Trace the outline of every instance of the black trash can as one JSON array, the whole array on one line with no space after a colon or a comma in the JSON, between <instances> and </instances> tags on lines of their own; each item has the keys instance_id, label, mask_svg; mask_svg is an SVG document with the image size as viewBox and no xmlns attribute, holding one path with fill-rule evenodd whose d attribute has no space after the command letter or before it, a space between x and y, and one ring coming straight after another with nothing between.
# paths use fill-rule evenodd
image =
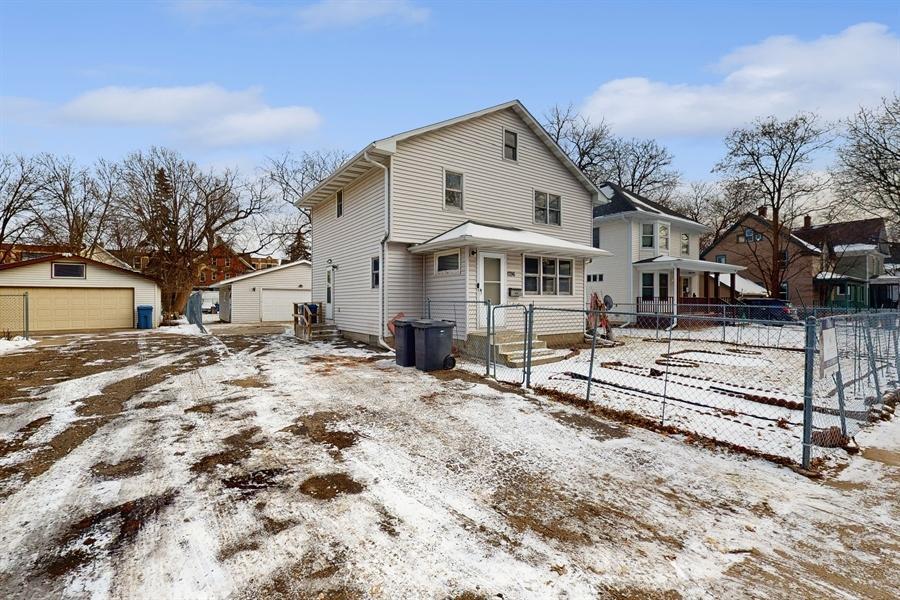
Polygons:
<instances>
[{"instance_id":1,"label":"black trash can","mask_svg":"<svg viewBox=\"0 0 900 600\"><path fill-rule=\"evenodd\" d=\"M427 319L414 321L413 326L415 333L415 365L418 370L429 371L445 369L451 369L455 367L455 360L452 354L452 336L454 324L448 321Z\"/></svg>"},{"instance_id":2,"label":"black trash can","mask_svg":"<svg viewBox=\"0 0 900 600\"><path fill-rule=\"evenodd\" d=\"M397 365L407 367L415 366L416 362L415 353L415 336L413 324L417 319L409 318L399 318L394 320L394 338L396 362Z\"/></svg>"}]
</instances>

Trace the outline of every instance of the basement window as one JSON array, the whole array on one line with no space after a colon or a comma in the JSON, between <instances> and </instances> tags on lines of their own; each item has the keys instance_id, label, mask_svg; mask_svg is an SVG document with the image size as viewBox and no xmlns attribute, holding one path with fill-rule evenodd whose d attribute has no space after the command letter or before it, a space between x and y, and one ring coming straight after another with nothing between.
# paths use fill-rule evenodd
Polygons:
<instances>
[{"instance_id":1,"label":"basement window","mask_svg":"<svg viewBox=\"0 0 900 600\"><path fill-rule=\"evenodd\" d=\"M83 263L52 263L52 278L71 278L86 279L86 265Z\"/></svg>"}]
</instances>

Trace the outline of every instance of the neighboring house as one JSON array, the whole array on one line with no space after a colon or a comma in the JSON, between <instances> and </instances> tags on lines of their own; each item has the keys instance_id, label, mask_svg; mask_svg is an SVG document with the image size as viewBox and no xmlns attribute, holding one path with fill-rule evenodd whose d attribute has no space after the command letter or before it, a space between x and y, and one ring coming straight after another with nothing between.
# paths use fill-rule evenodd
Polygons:
<instances>
[{"instance_id":1,"label":"neighboring house","mask_svg":"<svg viewBox=\"0 0 900 600\"><path fill-rule=\"evenodd\" d=\"M238 253L227 243L220 241L213 249L198 270L193 283L193 288L207 288L218 282L253 271L253 267L244 255ZM153 253L148 249L140 247L136 249L117 251L117 255L121 260L126 260L134 270L146 273L152 271Z\"/></svg>"},{"instance_id":2,"label":"neighboring house","mask_svg":"<svg viewBox=\"0 0 900 600\"><path fill-rule=\"evenodd\" d=\"M896 295L890 300L896 284L880 278L885 274L885 260L891 256L885 224L883 218L877 218L813 225L810 216L805 216L803 227L794 230L793 234L821 249L823 253L823 268L816 278L816 288L818 300L821 305L879 307L896 305Z\"/></svg>"},{"instance_id":3,"label":"neighboring house","mask_svg":"<svg viewBox=\"0 0 900 600\"><path fill-rule=\"evenodd\" d=\"M281 260L271 256L255 256L246 254L242 257L256 270L261 270L278 266L281 264Z\"/></svg>"},{"instance_id":4,"label":"neighboring house","mask_svg":"<svg viewBox=\"0 0 900 600\"><path fill-rule=\"evenodd\" d=\"M346 336L375 343L389 336L388 323L399 313L412 317L424 316L429 305L433 317L454 318L456 340L465 340L470 333L484 335L486 310L465 302L515 303L583 309L585 260L610 253L591 246L590 219L598 191L518 100L372 142L302 198L298 205L311 211L313 300L323 303L325 314ZM573 331L579 338L583 332L583 319L574 319Z\"/></svg>"},{"instance_id":5,"label":"neighboring house","mask_svg":"<svg viewBox=\"0 0 900 600\"><path fill-rule=\"evenodd\" d=\"M67 253L69 248L59 245L27 244L0 244L0 256L4 257L1 264L6 264ZM85 249L78 254L100 262L127 269L132 269L129 265L101 246L97 246L92 250Z\"/></svg>"},{"instance_id":6,"label":"neighboring house","mask_svg":"<svg viewBox=\"0 0 900 600\"><path fill-rule=\"evenodd\" d=\"M721 293L717 277L724 275L729 284L744 267L726 261L712 262L699 260L699 237L708 228L682 214L609 182L599 185L601 203L593 208L592 246L605 248L613 252L613 257L593 258L587 266L587 293L596 292L601 298L608 294L619 307L613 310L648 312L677 312L678 306L712 304L726 299L734 300L739 293L735 285L727 287L727 296Z\"/></svg>"},{"instance_id":7,"label":"neighboring house","mask_svg":"<svg viewBox=\"0 0 900 600\"><path fill-rule=\"evenodd\" d=\"M819 247L791 233L785 227L778 245L785 265L785 273L781 290L769 290L767 277L773 258L773 226L767 215L766 207L760 207L758 211L748 213L716 239L701 255L702 259L746 266L743 277L766 289L769 296L781 298L799 306L813 306L819 304L818 290L815 277L822 271L823 252Z\"/></svg>"},{"instance_id":8,"label":"neighboring house","mask_svg":"<svg viewBox=\"0 0 900 600\"><path fill-rule=\"evenodd\" d=\"M153 327L158 326L161 312L160 290L155 280L134 271L88 258L67 254L58 254L0 265L0 295L23 294L28 292L28 329L34 332L135 328L137 319L136 308L140 305L153 306ZM23 316L16 311L0 311L0 331L21 329Z\"/></svg>"},{"instance_id":9,"label":"neighboring house","mask_svg":"<svg viewBox=\"0 0 900 600\"><path fill-rule=\"evenodd\" d=\"M217 283L212 287L219 292L219 316L222 321L237 323L270 322L291 321L293 317L293 304L311 302L311 262L304 260L252 272Z\"/></svg>"}]
</instances>

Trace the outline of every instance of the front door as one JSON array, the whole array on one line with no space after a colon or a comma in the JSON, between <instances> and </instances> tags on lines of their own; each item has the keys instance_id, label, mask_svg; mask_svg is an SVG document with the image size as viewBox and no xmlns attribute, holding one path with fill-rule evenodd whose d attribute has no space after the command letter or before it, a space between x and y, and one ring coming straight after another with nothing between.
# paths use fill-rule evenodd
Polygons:
<instances>
[{"instance_id":1,"label":"front door","mask_svg":"<svg viewBox=\"0 0 900 600\"><path fill-rule=\"evenodd\" d=\"M479 284L482 301L488 301L494 306L506 303L506 254L480 253ZM493 315L497 321L496 325L502 325L502 319L503 311L494 311ZM479 326L486 326L486 318L480 321Z\"/></svg>"},{"instance_id":2,"label":"front door","mask_svg":"<svg viewBox=\"0 0 900 600\"><path fill-rule=\"evenodd\" d=\"M325 289L326 293L325 298L325 319L332 320L333 316L334 271L333 267L329 266L326 269L326 284Z\"/></svg>"}]
</instances>

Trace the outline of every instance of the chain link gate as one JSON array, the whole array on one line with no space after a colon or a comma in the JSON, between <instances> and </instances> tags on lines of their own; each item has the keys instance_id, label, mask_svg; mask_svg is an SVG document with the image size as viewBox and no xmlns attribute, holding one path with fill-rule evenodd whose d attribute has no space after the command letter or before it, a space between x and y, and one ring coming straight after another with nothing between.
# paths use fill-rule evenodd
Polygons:
<instances>
[{"instance_id":1,"label":"chain link gate","mask_svg":"<svg viewBox=\"0 0 900 600\"><path fill-rule=\"evenodd\" d=\"M0 293L0 338L11 338L19 336L29 338L29 294L26 292L21 294L4 294Z\"/></svg>"},{"instance_id":2,"label":"chain link gate","mask_svg":"<svg viewBox=\"0 0 900 600\"><path fill-rule=\"evenodd\" d=\"M528 326L528 308L521 304L491 305L490 312L487 359L488 363L488 374L498 381L518 385L524 384L529 345Z\"/></svg>"}]
</instances>

